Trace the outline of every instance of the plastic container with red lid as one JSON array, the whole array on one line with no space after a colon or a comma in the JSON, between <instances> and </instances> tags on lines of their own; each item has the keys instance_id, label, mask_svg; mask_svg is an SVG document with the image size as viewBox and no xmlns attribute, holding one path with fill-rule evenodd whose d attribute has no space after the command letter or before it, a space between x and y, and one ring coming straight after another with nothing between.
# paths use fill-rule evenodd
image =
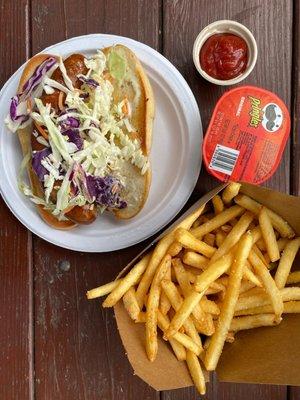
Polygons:
<instances>
[{"instance_id":1,"label":"plastic container with red lid","mask_svg":"<svg viewBox=\"0 0 300 400\"><path fill-rule=\"evenodd\" d=\"M270 178L278 166L290 132L290 117L287 108L281 99L272 92L253 86L243 86L228 91L220 98L215 108L203 142L203 152L204 162L209 173L221 181L239 181L260 184Z\"/></svg>"}]
</instances>

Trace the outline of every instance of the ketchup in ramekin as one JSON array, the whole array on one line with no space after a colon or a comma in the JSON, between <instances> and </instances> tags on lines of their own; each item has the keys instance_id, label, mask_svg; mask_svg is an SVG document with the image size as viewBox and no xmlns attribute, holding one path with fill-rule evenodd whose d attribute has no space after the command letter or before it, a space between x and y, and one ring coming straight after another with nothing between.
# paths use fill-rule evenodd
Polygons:
<instances>
[{"instance_id":1,"label":"ketchup in ramekin","mask_svg":"<svg viewBox=\"0 0 300 400\"><path fill-rule=\"evenodd\" d=\"M248 49L246 41L240 36L230 33L219 33L211 36L207 39L201 48L199 56L201 68L210 76L219 80L227 80L235 78L242 74L246 69L248 61Z\"/></svg>"}]
</instances>

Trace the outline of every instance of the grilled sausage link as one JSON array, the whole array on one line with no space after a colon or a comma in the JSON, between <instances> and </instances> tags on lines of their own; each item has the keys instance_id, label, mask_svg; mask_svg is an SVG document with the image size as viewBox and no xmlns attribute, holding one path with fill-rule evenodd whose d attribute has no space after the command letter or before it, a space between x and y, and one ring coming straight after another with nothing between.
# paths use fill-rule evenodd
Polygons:
<instances>
[{"instance_id":1,"label":"grilled sausage link","mask_svg":"<svg viewBox=\"0 0 300 400\"><path fill-rule=\"evenodd\" d=\"M72 221L81 224L89 224L93 222L94 222L97 217L97 210L95 206L92 206L92 209L90 205L85 205L83 206L76 206L66 213L65 216Z\"/></svg>"},{"instance_id":2,"label":"grilled sausage link","mask_svg":"<svg viewBox=\"0 0 300 400\"><path fill-rule=\"evenodd\" d=\"M88 70L84 63L84 56L80 54L73 54L64 60L64 64L68 75L72 82L73 86L77 89L81 87L82 83L77 77L78 74L86 74ZM41 99L44 105L51 104L51 107L55 109L55 111L59 111L59 99L60 91L56 89L53 94L48 94L44 93L41 97ZM65 85L63 77L59 66L53 73L51 79L55 80L61 84ZM66 96L64 92L62 101L64 102Z\"/></svg>"}]
</instances>

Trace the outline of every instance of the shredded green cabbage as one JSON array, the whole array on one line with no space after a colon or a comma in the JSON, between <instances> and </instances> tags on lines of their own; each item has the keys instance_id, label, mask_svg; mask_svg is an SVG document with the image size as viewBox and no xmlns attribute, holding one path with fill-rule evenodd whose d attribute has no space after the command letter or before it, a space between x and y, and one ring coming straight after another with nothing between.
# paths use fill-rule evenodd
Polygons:
<instances>
[{"instance_id":1,"label":"shredded green cabbage","mask_svg":"<svg viewBox=\"0 0 300 400\"><path fill-rule=\"evenodd\" d=\"M23 181L19 180L20 190L36 204L41 204L60 219L65 219L64 214L65 210L74 205L83 205L91 202L91 198L80 182L78 177L73 178L74 171L78 166L83 175L90 174L97 177L116 176L123 185L122 170L125 162L130 162L141 170L141 174L145 174L149 166L148 158L142 153L140 140L132 139L130 135L136 131L131 120L131 110L141 95L137 80L130 75L126 60L117 52L112 50L106 59L104 53L100 51L88 59L83 59L88 70L85 77L94 80L93 84L86 81L82 84L80 89L74 89L72 82L67 73L61 57L58 60L58 66L62 73L64 84L59 83L51 79L51 74L46 75L41 85L45 92L51 94L56 89L66 93L65 105L66 109L59 113L52 109L49 103L45 106L39 98L34 98L35 106L30 115L35 122L46 130L49 136L48 140L36 133L38 142L50 148L52 152L49 156L41 160L41 164L48 171L43 180L45 199L41 199L33 194L31 190ZM136 97L131 102L126 98L121 99L118 103L114 105L114 87L109 80L113 78L120 82L124 79L131 82ZM76 132L83 141L83 145L80 149L72 140ZM21 166L22 174L31 157L27 155L22 162ZM56 205L51 202L51 192L57 187ZM73 130L72 135L65 134L69 130ZM62 183L56 187L57 180ZM101 212L106 207L100 206ZM72 121L74 125L68 126Z\"/></svg>"}]
</instances>

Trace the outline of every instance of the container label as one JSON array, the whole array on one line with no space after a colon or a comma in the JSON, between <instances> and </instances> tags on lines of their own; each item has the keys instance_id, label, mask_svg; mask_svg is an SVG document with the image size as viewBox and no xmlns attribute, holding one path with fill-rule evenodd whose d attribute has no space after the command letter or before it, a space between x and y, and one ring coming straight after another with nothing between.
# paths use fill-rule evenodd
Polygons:
<instances>
[{"instance_id":1,"label":"container label","mask_svg":"<svg viewBox=\"0 0 300 400\"><path fill-rule=\"evenodd\" d=\"M290 119L288 111L284 103L274 94L263 89L249 86L245 86L228 91L221 97L216 106L203 143L203 155L205 164L209 172L221 181L242 181L259 184L268 179L275 171L280 161L290 130Z\"/></svg>"}]
</instances>

